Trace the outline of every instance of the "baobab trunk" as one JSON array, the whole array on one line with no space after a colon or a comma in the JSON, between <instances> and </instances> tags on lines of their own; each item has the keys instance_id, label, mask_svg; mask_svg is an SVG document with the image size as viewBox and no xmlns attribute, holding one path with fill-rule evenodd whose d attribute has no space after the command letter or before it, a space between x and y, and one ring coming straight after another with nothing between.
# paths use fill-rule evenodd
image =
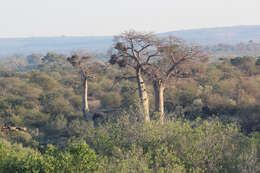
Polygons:
<instances>
[{"instance_id":1,"label":"baobab trunk","mask_svg":"<svg viewBox=\"0 0 260 173\"><path fill-rule=\"evenodd\" d=\"M145 122L150 122L149 104L149 100L147 91L143 78L142 79L141 69L137 69L136 72L138 87L139 95L141 106L141 110L143 113L144 118L143 116L143 118Z\"/></svg>"},{"instance_id":2,"label":"baobab trunk","mask_svg":"<svg viewBox=\"0 0 260 173\"><path fill-rule=\"evenodd\" d=\"M155 99L155 112L158 112L159 114L159 119L161 124L164 124L165 119L164 108L164 90L165 88L162 82L160 81L154 81L153 83Z\"/></svg>"},{"instance_id":3,"label":"baobab trunk","mask_svg":"<svg viewBox=\"0 0 260 173\"><path fill-rule=\"evenodd\" d=\"M89 119L88 115L89 111L88 102L88 89L87 78L85 77L83 81L83 96L82 100L83 99L82 101L83 105L82 103L83 109L83 113L84 117L88 120Z\"/></svg>"}]
</instances>

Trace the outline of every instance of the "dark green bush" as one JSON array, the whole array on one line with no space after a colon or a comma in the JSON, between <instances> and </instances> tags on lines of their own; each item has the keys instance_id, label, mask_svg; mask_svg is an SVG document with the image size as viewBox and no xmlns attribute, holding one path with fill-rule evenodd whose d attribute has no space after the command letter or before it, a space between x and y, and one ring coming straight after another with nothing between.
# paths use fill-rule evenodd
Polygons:
<instances>
[{"instance_id":1,"label":"dark green bush","mask_svg":"<svg viewBox=\"0 0 260 173\"><path fill-rule=\"evenodd\" d=\"M77 142L68 143L64 149L59 149L49 144L46 149L44 149L43 153L26 148L16 144L11 145L10 143L6 141L1 139L0 142L0 173L12 173L16 172L23 173L73 173L77 172L82 173L95 172L98 170L99 164L97 161L97 156L93 150L89 149L88 145L84 142Z\"/></svg>"},{"instance_id":2,"label":"dark green bush","mask_svg":"<svg viewBox=\"0 0 260 173\"><path fill-rule=\"evenodd\" d=\"M121 104L121 97L119 93L114 92L112 93L108 93L104 95L101 99L101 103L103 107L110 108L118 108Z\"/></svg>"}]
</instances>

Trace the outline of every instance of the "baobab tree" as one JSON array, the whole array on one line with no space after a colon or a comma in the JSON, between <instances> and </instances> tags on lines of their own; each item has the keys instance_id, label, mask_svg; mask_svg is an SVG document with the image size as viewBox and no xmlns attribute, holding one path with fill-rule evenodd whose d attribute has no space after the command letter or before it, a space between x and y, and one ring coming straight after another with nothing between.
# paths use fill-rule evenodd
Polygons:
<instances>
[{"instance_id":1,"label":"baobab tree","mask_svg":"<svg viewBox=\"0 0 260 173\"><path fill-rule=\"evenodd\" d=\"M183 40L177 38L170 35L168 38L162 39L158 45L157 49L159 53L151 62L146 64L145 71L144 71L149 81L151 81L153 85L154 90L155 102L155 112L158 112L160 121L163 125L165 119L164 110L164 90L170 82L174 79L185 77L188 75L192 64L196 62L206 60L206 56L202 53L198 46L194 46L186 44Z\"/></svg>"},{"instance_id":2,"label":"baobab tree","mask_svg":"<svg viewBox=\"0 0 260 173\"><path fill-rule=\"evenodd\" d=\"M67 59L73 67L77 69L81 77L82 81L83 90L82 101L82 109L84 117L88 120L89 119L90 119L89 115L88 96L88 79L93 78L93 73L91 73L90 66L86 63L93 57L89 56L90 55L80 57L78 54L75 54L70 57L67 58Z\"/></svg>"},{"instance_id":3,"label":"baobab tree","mask_svg":"<svg viewBox=\"0 0 260 173\"><path fill-rule=\"evenodd\" d=\"M158 56L159 52L157 48L160 41L151 33L144 33L133 31L127 31L118 36L114 37L114 47L112 51L112 54L110 58L110 64L117 64L121 67L129 67L135 70L135 76L137 80L138 89L139 95L140 100L141 110L143 114L143 119L146 123L150 121L149 106L149 100L146 86L143 78L143 74L145 70L146 64L148 64L154 57Z\"/></svg>"}]
</instances>

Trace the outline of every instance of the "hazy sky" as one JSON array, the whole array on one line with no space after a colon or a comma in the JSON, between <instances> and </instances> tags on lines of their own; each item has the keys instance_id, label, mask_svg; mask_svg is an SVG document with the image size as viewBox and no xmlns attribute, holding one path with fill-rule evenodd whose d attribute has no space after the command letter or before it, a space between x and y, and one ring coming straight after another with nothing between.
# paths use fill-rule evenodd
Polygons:
<instances>
[{"instance_id":1,"label":"hazy sky","mask_svg":"<svg viewBox=\"0 0 260 173\"><path fill-rule=\"evenodd\" d=\"M260 0L0 0L0 37L25 37L40 36L83 35L111 35L118 34L125 30L134 29L144 31L162 32L183 29L188 29L208 27L228 26L239 25L260 25Z\"/></svg>"}]
</instances>

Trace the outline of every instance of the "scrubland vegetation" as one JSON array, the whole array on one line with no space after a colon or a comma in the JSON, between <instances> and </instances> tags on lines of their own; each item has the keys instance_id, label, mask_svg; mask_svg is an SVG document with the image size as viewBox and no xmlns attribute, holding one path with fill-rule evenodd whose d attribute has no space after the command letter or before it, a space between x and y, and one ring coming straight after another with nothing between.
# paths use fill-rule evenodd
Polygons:
<instances>
[{"instance_id":1,"label":"scrubland vegetation","mask_svg":"<svg viewBox=\"0 0 260 173\"><path fill-rule=\"evenodd\" d=\"M143 72L144 81L149 99L149 121L144 121L142 104L140 104L140 87L135 78L129 78L136 75L136 69L132 68L128 63L119 58L108 65L109 57L103 57L106 61L98 60L95 55L91 55L93 60L88 62L88 68L95 77L88 78L88 109L85 116L82 112L82 99L83 89L81 73L72 63L67 61L68 55L49 53L45 55L36 54L21 58L11 58L0 65L0 125L26 127L26 131L1 130L0 135L0 172L135 172L174 172L228 172L255 173L260 171L260 61L259 57L249 56L222 59L214 62L204 62L200 61L192 62L181 76L171 78L165 86L163 103L164 113L164 122L161 121L161 110L156 108L156 101L153 83L148 75ZM121 47L118 51L126 50Z\"/></svg>"}]
</instances>

